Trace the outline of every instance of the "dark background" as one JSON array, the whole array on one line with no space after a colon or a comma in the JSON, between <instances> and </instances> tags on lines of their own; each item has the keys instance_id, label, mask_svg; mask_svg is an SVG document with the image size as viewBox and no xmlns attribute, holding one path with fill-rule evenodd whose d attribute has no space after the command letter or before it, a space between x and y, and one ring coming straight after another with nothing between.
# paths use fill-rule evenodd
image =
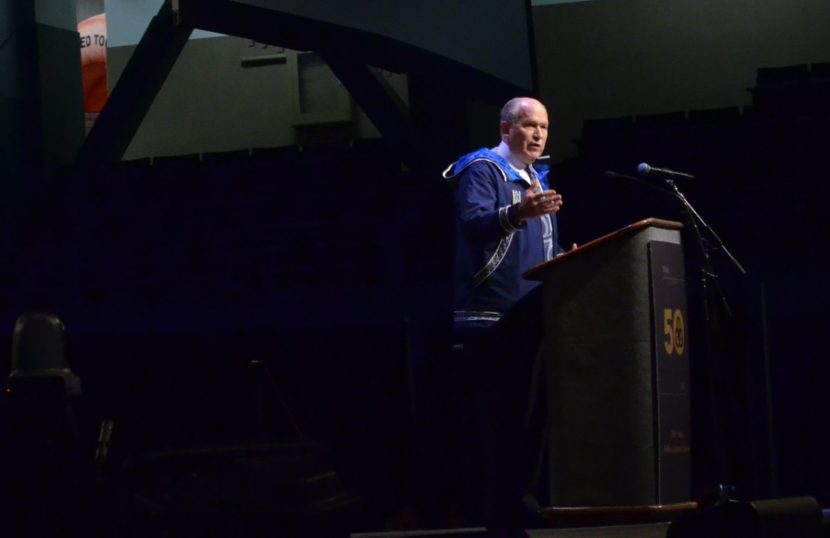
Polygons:
<instances>
[{"instance_id":1,"label":"dark background","mask_svg":"<svg viewBox=\"0 0 830 538\"><path fill-rule=\"evenodd\" d=\"M449 191L435 169L410 170L384 139L354 138L337 129L321 143L251 150L204 152L163 157L139 133L133 153L154 155L113 164L29 166L13 163L3 171L0 201L0 368L9 370L13 320L32 308L54 310L67 324L67 358L84 385L83 434L92 443L101 419L115 419L119 457L165 448L213 446L267 438L286 439L302 435L328 445L332 464L349 488L364 497L373 524L428 495L442 501L461 495L454 443L459 373L447 353L452 243L452 212ZM640 183L606 177L606 169L629 174L643 161L696 174L696 180L677 184L750 273L742 277L721 251L710 252L733 317L720 311L708 354L701 311L705 296L695 281L701 261L692 236L686 235L693 387L693 498L707 503L719 481L734 482L741 499L812 494L825 506L830 502L828 363L823 337L828 323L825 238L830 114L830 50L793 5L771 7L793 39L763 39L764 17L747 4L724 17L744 30L729 36L690 32L681 48L660 29L630 35L634 15L641 30L659 17L682 26L683 17L653 10L646 16L631 2L594 2L534 9L542 99L549 103L553 124L553 183L567 198L559 220L563 244L582 243L649 215L681 221L681 207L671 198ZM494 144L496 104L479 107L471 94L465 143ZM578 40L563 30L568 21L600 44L587 47L596 62L566 54ZM740 68L751 75L711 90L719 79L760 39L766 56L743 58ZM22 139L8 128L19 116L4 114L4 155L15 155ZM441 109L440 91L416 95L413 107ZM711 6L687 23L696 30L723 14ZM4 95L4 112L27 100L14 92ZM187 135L189 122L167 119L171 128ZM764 388L767 356L772 392ZM681 1L677 13L689 15L692 8ZM440 147L447 132L437 132L434 144ZM266 370L250 367L251 360L264 361ZM626 54L606 56L617 44ZM698 73L678 83L677 73Z\"/></svg>"}]
</instances>

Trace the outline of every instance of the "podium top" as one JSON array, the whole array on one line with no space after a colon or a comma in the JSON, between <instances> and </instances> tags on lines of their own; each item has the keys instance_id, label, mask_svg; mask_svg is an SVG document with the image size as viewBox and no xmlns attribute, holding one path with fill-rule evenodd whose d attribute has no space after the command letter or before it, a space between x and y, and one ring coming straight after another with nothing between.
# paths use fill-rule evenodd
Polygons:
<instances>
[{"instance_id":1,"label":"podium top","mask_svg":"<svg viewBox=\"0 0 830 538\"><path fill-rule=\"evenodd\" d=\"M530 280L543 280L542 274L550 267L562 263L566 260L581 253L594 249L600 246L636 233L646 228L654 227L672 230L682 230L683 224L679 222L666 220L655 218L646 218L593 240L580 246L576 249L567 252L532 268L523 274L523 278Z\"/></svg>"}]
</instances>

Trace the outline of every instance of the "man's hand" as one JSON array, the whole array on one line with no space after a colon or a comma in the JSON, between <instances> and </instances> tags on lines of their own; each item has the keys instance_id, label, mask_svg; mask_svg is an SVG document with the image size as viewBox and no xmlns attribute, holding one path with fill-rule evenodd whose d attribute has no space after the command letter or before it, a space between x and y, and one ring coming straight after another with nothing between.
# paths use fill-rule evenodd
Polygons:
<instances>
[{"instance_id":1,"label":"man's hand","mask_svg":"<svg viewBox=\"0 0 830 538\"><path fill-rule=\"evenodd\" d=\"M557 212L563 205L563 197L554 190L541 191L541 184L537 178L531 187L525 191L524 195L517 209L517 215L523 221L527 219L536 218L543 215Z\"/></svg>"}]
</instances>

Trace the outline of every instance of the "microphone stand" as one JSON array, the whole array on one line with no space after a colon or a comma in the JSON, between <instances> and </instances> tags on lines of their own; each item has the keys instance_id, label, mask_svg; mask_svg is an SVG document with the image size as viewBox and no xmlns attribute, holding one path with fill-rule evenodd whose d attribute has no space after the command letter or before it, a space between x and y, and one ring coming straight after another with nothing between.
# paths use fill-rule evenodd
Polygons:
<instances>
[{"instance_id":1,"label":"microphone stand","mask_svg":"<svg viewBox=\"0 0 830 538\"><path fill-rule=\"evenodd\" d=\"M713 267L704 231L715 241L714 249L723 251L741 274L746 275L747 271L729 250L716 232L699 214L670 177L662 177L668 188L657 186L653 183L640 178L605 170L606 177L619 178L635 181L652 189L671 195L680 201L683 206L687 221L702 257L703 264L700 270L704 323L705 356L707 361L708 393L710 412L713 418L712 424L719 477L717 505L736 500L735 488L729 481L729 469L728 458L724 441L726 437L722 415L722 399L718 399L719 387L715 381L722 382L721 371L718 364L713 359L713 336L718 332L717 311L710 308L710 292L716 292L723 309L730 318L733 314L720 284L719 278Z\"/></svg>"},{"instance_id":2,"label":"microphone stand","mask_svg":"<svg viewBox=\"0 0 830 538\"><path fill-rule=\"evenodd\" d=\"M735 500L735 486L729 483L729 467L725 444L724 424L719 411L722 403L717 396L715 381L723 381L720 371L713 359L712 338L719 333L716 312L711 309L709 293L714 291L728 317L732 317L733 314L720 284L719 277L713 267L708 247L701 228L715 240L715 249L723 251L743 276L748 273L729 250L712 227L708 225L680 190L671 178L664 178L670 193L682 203L691 229L703 261L703 265L700 269L700 281L702 292L705 340L705 351L707 359L707 371L709 379L709 405L712 413L719 470L721 481L718 485L718 505Z\"/></svg>"}]
</instances>

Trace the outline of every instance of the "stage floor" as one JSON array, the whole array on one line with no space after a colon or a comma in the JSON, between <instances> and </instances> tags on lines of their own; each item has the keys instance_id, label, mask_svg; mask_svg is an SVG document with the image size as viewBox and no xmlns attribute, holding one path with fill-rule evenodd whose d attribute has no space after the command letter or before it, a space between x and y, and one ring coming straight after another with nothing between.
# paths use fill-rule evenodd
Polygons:
<instances>
[{"instance_id":1,"label":"stage floor","mask_svg":"<svg viewBox=\"0 0 830 538\"><path fill-rule=\"evenodd\" d=\"M615 526L550 529L535 529L527 531L531 538L665 538L670 523L653 523L651 524ZM444 537L453 538L481 537L485 536L485 529L480 527L474 528L426 530L419 531L352 533L350 538L440 538Z\"/></svg>"}]
</instances>

